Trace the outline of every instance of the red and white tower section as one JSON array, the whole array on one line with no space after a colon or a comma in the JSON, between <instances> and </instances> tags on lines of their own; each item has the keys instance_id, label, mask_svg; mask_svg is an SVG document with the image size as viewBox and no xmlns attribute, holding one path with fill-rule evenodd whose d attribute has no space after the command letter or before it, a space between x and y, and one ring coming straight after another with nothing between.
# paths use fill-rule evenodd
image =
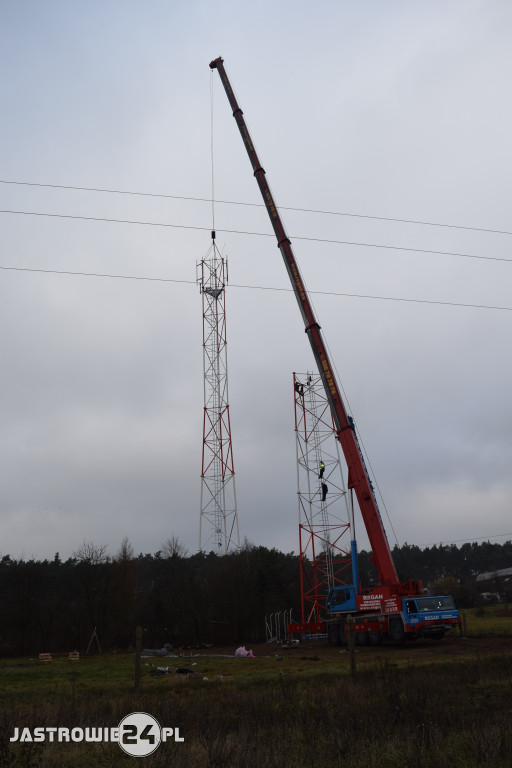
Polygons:
<instances>
[{"instance_id":1,"label":"red and white tower section","mask_svg":"<svg viewBox=\"0 0 512 768\"><path fill-rule=\"evenodd\" d=\"M239 533L228 393L228 384L225 291L227 282L227 262L220 254L215 243L215 233L212 233L212 244L207 254L198 265L198 280L202 297L203 329L204 399L199 547L200 551L224 554L239 547Z\"/></svg>"},{"instance_id":2,"label":"red and white tower section","mask_svg":"<svg viewBox=\"0 0 512 768\"><path fill-rule=\"evenodd\" d=\"M354 537L351 495L346 492L336 432L322 380L318 374L310 373L299 374L293 373L293 382L297 462L300 562L301 608L301 623L289 628L294 632L307 633L322 632L327 593L331 587L352 582L352 560L351 541Z\"/></svg>"}]
</instances>

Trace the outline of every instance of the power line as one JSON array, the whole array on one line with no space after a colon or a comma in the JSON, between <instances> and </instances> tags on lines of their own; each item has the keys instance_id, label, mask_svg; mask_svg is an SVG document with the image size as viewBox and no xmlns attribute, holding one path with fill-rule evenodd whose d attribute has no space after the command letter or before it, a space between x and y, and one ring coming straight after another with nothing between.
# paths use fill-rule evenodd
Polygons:
<instances>
[{"instance_id":1,"label":"power line","mask_svg":"<svg viewBox=\"0 0 512 768\"><path fill-rule=\"evenodd\" d=\"M375 243L369 243L290 235L295 240L371 248L434 255L451 256L488 261L507 262L512 262L512 258L486 256L457 252L450 252L421 248L415 248ZM0 210L0 214L8 214L88 221L102 222L157 227L203 231L211 231L210 228L190 225L184 225L161 222L155 222L119 219L42 212L9 210ZM217 231L229 234L235 234L252 236L275 237L274 233L267 233L226 229L217 228Z\"/></svg>"},{"instance_id":2,"label":"power line","mask_svg":"<svg viewBox=\"0 0 512 768\"><path fill-rule=\"evenodd\" d=\"M354 213L287 206L277 206L282 210L333 216L346 217L427 226L506 235L512 235L511 231L490 228L469 226L428 221ZM135 191L121 190L102 188L17 181L11 180L0 180L0 184L6 184L46 188L71 190L146 197L181 200L212 203L212 199L199 197ZM216 200L215 202L220 204L253 207L264 207L263 203L255 203L226 200Z\"/></svg>"},{"instance_id":3,"label":"power line","mask_svg":"<svg viewBox=\"0 0 512 768\"><path fill-rule=\"evenodd\" d=\"M166 278L139 276L119 274L115 274L62 270L57 270L36 268L5 266L0 266L0 270L9 271L14 271L32 273L37 273L68 276L89 277L116 279L139 281L169 283L181 283L185 284L196 285L196 281Z\"/></svg>"},{"instance_id":4,"label":"power line","mask_svg":"<svg viewBox=\"0 0 512 768\"><path fill-rule=\"evenodd\" d=\"M176 283L196 285L195 281L170 278L152 277L131 275L48 269L8 266L0 266L0 270L33 273L51 274L69 276L104 278L166 283ZM387 301L466 308L502 311L512 311L512 307L440 301L434 300L359 294L343 292L312 290L310 294L325 295L339 297L356 298ZM292 293L293 289L267 286L236 284L230 283L230 288L234 288Z\"/></svg>"},{"instance_id":5,"label":"power line","mask_svg":"<svg viewBox=\"0 0 512 768\"><path fill-rule=\"evenodd\" d=\"M506 537L511 536L512 538L512 533L505 533L501 534L497 534L488 536L475 537L467 539L462 539L445 542L442 541L438 542L433 542L425 546L433 546L447 546L451 544L462 543L474 542L479 541L489 541L490 539Z\"/></svg>"}]
</instances>

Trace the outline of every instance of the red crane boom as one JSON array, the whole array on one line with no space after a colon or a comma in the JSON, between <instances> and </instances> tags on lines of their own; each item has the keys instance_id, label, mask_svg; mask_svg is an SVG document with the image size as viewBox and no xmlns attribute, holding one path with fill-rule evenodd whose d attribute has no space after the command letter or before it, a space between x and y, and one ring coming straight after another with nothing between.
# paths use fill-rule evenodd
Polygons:
<instances>
[{"instance_id":1,"label":"red crane boom","mask_svg":"<svg viewBox=\"0 0 512 768\"><path fill-rule=\"evenodd\" d=\"M337 432L349 471L349 486L354 489L378 570L380 585L391 587L390 592L418 592L420 584L416 582L406 582L400 585L373 489L357 439L352 419L348 416L319 325L315 317L288 237L286 233L277 208L243 116L223 65L223 59L219 57L210 63L210 68L218 71L236 120L277 239L277 243L283 257L303 319L305 327L331 408Z\"/></svg>"}]
</instances>

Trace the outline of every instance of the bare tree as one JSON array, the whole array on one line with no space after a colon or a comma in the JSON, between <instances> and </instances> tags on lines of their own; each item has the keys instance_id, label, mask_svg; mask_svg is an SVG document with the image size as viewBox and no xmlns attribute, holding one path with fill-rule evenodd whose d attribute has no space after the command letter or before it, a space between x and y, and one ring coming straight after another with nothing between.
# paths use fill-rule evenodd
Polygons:
<instances>
[{"instance_id":1,"label":"bare tree","mask_svg":"<svg viewBox=\"0 0 512 768\"><path fill-rule=\"evenodd\" d=\"M108 546L104 544L95 544L92 542L83 541L82 545L71 555L79 562L85 562L92 565L96 565L103 564L109 561L109 557L107 553Z\"/></svg>"},{"instance_id":2,"label":"bare tree","mask_svg":"<svg viewBox=\"0 0 512 768\"><path fill-rule=\"evenodd\" d=\"M126 535L122 540L120 548L115 558L116 562L117 561L125 562L133 560L135 555L133 547L130 542Z\"/></svg>"},{"instance_id":3,"label":"bare tree","mask_svg":"<svg viewBox=\"0 0 512 768\"><path fill-rule=\"evenodd\" d=\"M182 558L186 557L188 553L185 547L180 543L178 539L174 534L162 544L160 549L161 555L165 558Z\"/></svg>"}]
</instances>

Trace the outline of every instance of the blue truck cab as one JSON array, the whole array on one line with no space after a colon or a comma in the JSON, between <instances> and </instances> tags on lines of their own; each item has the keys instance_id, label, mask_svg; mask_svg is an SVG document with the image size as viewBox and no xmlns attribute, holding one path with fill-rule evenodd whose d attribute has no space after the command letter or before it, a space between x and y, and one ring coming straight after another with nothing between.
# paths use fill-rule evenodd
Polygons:
<instances>
[{"instance_id":1,"label":"blue truck cab","mask_svg":"<svg viewBox=\"0 0 512 768\"><path fill-rule=\"evenodd\" d=\"M442 636L446 630L456 626L460 626L460 614L455 605L453 597L446 595L426 596L402 599L402 616L406 631L423 635Z\"/></svg>"},{"instance_id":2,"label":"blue truck cab","mask_svg":"<svg viewBox=\"0 0 512 768\"><path fill-rule=\"evenodd\" d=\"M328 613L335 613L354 612L357 610L356 601L356 592L353 585L345 585L331 588L329 591L326 605Z\"/></svg>"}]
</instances>

